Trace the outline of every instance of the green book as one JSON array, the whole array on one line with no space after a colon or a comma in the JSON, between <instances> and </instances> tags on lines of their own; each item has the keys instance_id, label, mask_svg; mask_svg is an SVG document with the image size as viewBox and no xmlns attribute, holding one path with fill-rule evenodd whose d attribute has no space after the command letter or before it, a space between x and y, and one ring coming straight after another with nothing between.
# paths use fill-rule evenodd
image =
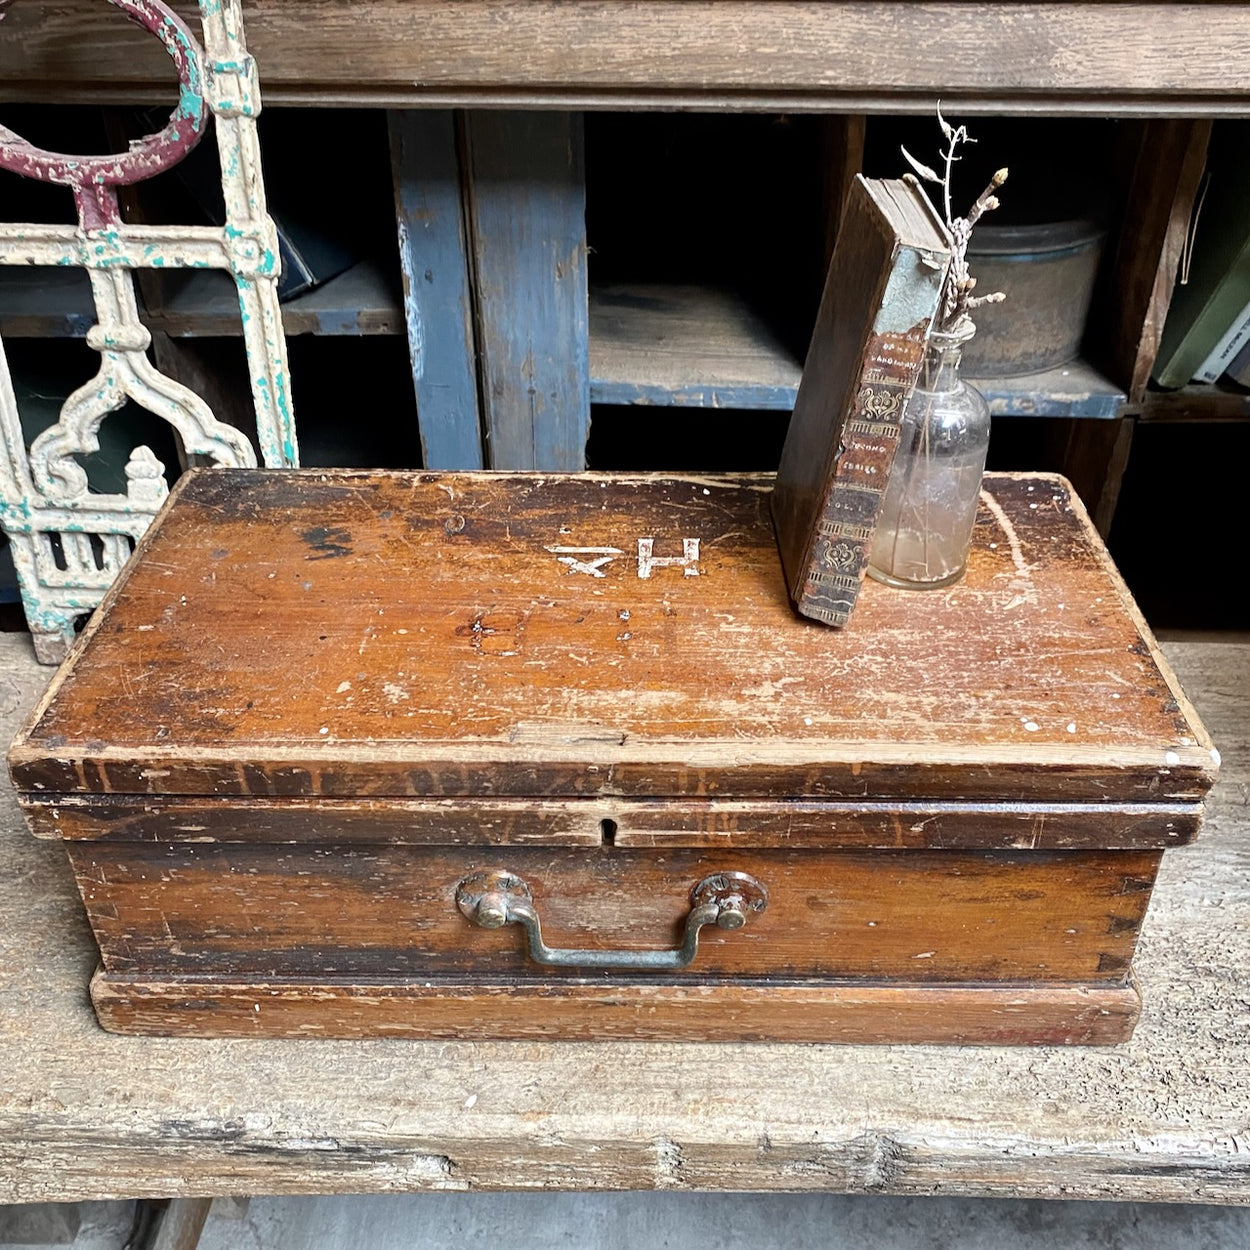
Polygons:
<instances>
[{"instance_id":1,"label":"green book","mask_svg":"<svg viewBox=\"0 0 1250 1250\"><path fill-rule=\"evenodd\" d=\"M1154 381L1163 388L1183 387L1198 373L1218 343L1250 301L1250 161L1243 156L1250 141L1250 126L1239 124L1228 128L1239 141L1240 154L1230 145L1212 156L1210 180L1194 232L1193 251L1188 283L1177 284L1167 316L1153 372Z\"/></svg>"}]
</instances>

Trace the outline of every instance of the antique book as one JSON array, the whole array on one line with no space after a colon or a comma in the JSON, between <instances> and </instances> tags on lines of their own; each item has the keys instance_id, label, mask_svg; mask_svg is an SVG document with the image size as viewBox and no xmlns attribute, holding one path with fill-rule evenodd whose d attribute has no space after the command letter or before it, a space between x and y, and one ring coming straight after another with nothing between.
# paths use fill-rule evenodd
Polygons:
<instances>
[{"instance_id":1,"label":"antique book","mask_svg":"<svg viewBox=\"0 0 1250 1250\"><path fill-rule=\"evenodd\" d=\"M873 531L898 441L900 416L915 384L950 259L950 239L945 228L915 179L875 180L858 176L851 186L783 451L772 500L775 526L790 596L801 614L838 627L848 621L867 567Z\"/></svg>"}]
</instances>

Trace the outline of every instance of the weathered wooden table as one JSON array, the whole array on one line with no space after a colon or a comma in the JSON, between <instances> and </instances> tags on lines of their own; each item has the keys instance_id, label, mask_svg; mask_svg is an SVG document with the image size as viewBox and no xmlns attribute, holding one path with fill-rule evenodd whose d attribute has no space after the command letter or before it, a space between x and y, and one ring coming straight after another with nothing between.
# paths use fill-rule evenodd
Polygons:
<instances>
[{"instance_id":1,"label":"weathered wooden table","mask_svg":"<svg viewBox=\"0 0 1250 1250\"><path fill-rule=\"evenodd\" d=\"M1132 1043L1112 1049L979 1049L911 1047L268 1041L159 1041L111 1036L98 1029L86 993L96 956L61 846L29 838L5 782L0 805L0 1201L215 1194L400 1191L424 1188L660 1188L853 1191L1250 1202L1250 743L1250 639L1174 642L1165 648L1225 758L1199 842L1167 855L1136 961L1146 1008ZM0 634L0 734L7 741L50 674L36 665L26 636Z\"/></svg>"}]
</instances>

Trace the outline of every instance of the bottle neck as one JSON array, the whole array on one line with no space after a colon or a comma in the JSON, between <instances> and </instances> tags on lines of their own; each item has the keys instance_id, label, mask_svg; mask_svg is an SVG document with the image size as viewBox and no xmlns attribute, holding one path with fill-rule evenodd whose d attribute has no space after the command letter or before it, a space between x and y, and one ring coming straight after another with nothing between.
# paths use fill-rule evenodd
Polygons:
<instances>
[{"instance_id":1,"label":"bottle neck","mask_svg":"<svg viewBox=\"0 0 1250 1250\"><path fill-rule=\"evenodd\" d=\"M929 341L918 381L919 388L936 393L954 392L963 386L959 373L962 355L962 348L967 338L933 334Z\"/></svg>"}]
</instances>

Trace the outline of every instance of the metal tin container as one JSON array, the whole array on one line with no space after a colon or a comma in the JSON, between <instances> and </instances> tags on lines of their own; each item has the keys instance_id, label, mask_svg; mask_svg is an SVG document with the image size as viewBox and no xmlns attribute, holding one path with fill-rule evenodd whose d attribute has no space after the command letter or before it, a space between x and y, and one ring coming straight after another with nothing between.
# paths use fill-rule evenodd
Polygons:
<instances>
[{"instance_id":1,"label":"metal tin container","mask_svg":"<svg viewBox=\"0 0 1250 1250\"><path fill-rule=\"evenodd\" d=\"M1049 370L1077 357L1106 231L1090 220L1073 220L1032 226L977 226L968 246L969 270L977 280L977 293L1004 291L1006 302L981 307L975 314L978 333L964 350L964 373L975 378L1014 376Z\"/></svg>"}]
</instances>

